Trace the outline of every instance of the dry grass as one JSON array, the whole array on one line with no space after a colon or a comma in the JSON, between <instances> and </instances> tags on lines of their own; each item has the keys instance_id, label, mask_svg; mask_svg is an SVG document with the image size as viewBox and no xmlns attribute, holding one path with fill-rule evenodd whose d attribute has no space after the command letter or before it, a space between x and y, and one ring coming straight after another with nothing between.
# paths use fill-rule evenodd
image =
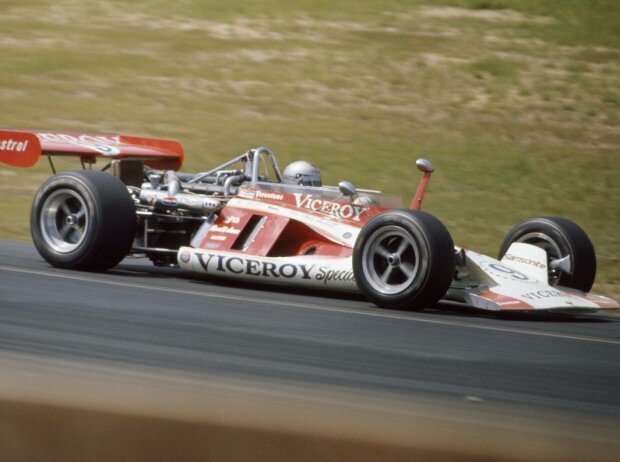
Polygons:
<instances>
[{"instance_id":1,"label":"dry grass","mask_svg":"<svg viewBox=\"0 0 620 462\"><path fill-rule=\"evenodd\" d=\"M328 184L347 178L359 186L381 189L410 197L418 177L412 165L416 157L429 157L438 169L426 205L446 223L458 243L493 255L508 228L525 217L542 214L563 215L580 223L591 235L600 257L599 279L606 294L620 295L619 239L620 209L618 175L620 171L620 35L612 18L618 11L613 0L591 2L587 9L566 2L445 0L338 3L327 9L318 0L243 2L209 4L188 0L169 2L152 0L129 6L122 2L10 0L0 13L0 37L3 71L0 75L0 98L5 109L0 116L0 126L115 132L179 138L187 146L187 170L200 170L253 146L266 145L274 150L283 164L304 156L320 165ZM0 170L16 174L0 177L0 194L11 199L0 204L1 216L0 237L26 238L29 199L48 169L42 165L33 171Z\"/></svg>"}]
</instances>

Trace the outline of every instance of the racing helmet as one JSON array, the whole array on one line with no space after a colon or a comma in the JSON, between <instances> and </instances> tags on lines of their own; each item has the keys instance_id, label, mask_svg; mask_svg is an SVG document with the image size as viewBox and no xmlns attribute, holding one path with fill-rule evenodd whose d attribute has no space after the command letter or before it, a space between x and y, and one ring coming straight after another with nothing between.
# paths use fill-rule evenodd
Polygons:
<instances>
[{"instance_id":1,"label":"racing helmet","mask_svg":"<svg viewBox=\"0 0 620 462\"><path fill-rule=\"evenodd\" d=\"M308 186L314 186L318 187L322 186L321 175L320 170L313 163L301 160L300 161L296 161L290 164L284 169L282 177L283 183L290 184Z\"/></svg>"}]
</instances>

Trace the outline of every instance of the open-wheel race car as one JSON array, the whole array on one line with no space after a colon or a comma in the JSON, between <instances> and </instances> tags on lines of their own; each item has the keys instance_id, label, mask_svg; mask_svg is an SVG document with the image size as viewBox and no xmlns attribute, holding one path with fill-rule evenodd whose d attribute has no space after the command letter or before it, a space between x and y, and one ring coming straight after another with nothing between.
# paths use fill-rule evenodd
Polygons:
<instances>
[{"instance_id":1,"label":"open-wheel race car","mask_svg":"<svg viewBox=\"0 0 620 462\"><path fill-rule=\"evenodd\" d=\"M197 174L179 173L184 158L183 147L176 141L116 135L4 130L0 132L0 160L13 166L30 167L44 154L51 160L54 155L79 156L84 170L57 172L38 189L31 209L31 231L34 245L43 258L55 267L99 271L113 267L129 255L143 255L157 265L177 266L192 272L250 281L337 291L359 292L380 307L414 310L434 306L441 298L485 310L541 310L573 312L620 308L614 300L589 293L596 275L596 258L592 242L579 226L565 218L539 217L521 222L509 231L501 244L498 259L455 246L448 230L436 217L419 209L434 166L421 158L416 165L423 175L409 208L404 208L400 197L357 188L344 180L336 187L321 185L319 169L307 162L296 162L281 171L272 152L264 147L252 149L215 168ZM101 158L106 162L101 170L91 168Z\"/></svg>"}]
</instances>

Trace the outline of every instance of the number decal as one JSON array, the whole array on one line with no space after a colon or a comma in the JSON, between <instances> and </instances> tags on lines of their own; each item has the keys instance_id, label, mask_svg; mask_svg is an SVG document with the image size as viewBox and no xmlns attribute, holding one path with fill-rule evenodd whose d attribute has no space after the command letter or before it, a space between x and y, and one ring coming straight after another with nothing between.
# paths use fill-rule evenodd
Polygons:
<instances>
[{"instance_id":1,"label":"number decal","mask_svg":"<svg viewBox=\"0 0 620 462\"><path fill-rule=\"evenodd\" d=\"M501 263L497 262L486 261L481 263L481 266L490 274L495 277L523 282L536 282L529 277L525 274L520 272Z\"/></svg>"}]
</instances>

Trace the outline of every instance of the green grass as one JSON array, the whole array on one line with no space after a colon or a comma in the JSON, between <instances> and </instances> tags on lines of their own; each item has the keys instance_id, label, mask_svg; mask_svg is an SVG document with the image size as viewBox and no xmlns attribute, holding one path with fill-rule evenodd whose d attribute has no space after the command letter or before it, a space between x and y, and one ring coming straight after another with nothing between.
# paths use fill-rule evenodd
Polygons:
<instances>
[{"instance_id":1,"label":"green grass","mask_svg":"<svg viewBox=\"0 0 620 462\"><path fill-rule=\"evenodd\" d=\"M445 221L457 243L494 255L505 232L520 219L539 214L563 215L580 223L593 238L599 257L598 291L620 298L620 204L620 3L615 0L580 1L558 0L449 0L263 1L146 0L135 4L126 2L5 0L0 15L0 127L117 132L178 138L186 146L188 171L201 170L255 146L266 145L276 152L281 164L303 157L321 165L327 184L347 179L360 187L377 188L400 194L407 203L419 178L413 163L417 157L429 157L437 169L424 207ZM31 171L0 166L0 189L5 199L0 205L0 237L27 240L30 199L50 170L44 162Z\"/></svg>"}]
</instances>

